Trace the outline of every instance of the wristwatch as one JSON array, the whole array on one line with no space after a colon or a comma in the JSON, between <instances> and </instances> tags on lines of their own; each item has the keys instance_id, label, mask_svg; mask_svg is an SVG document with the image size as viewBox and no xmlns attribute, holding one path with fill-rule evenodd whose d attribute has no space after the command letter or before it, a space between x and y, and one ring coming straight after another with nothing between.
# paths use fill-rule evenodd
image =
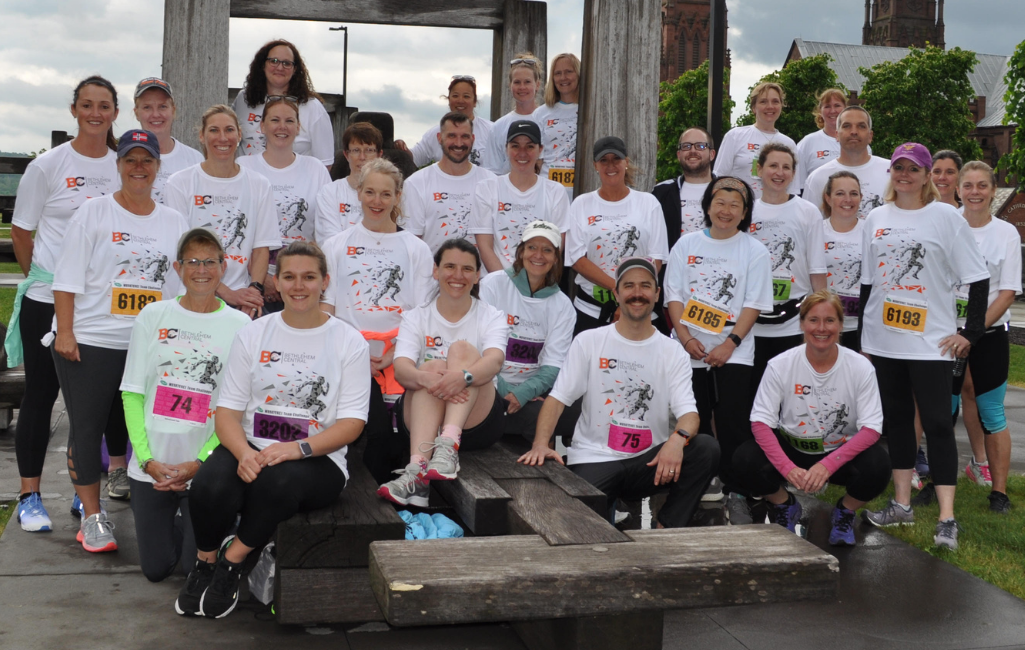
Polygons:
<instances>
[{"instance_id":1,"label":"wristwatch","mask_svg":"<svg viewBox=\"0 0 1025 650\"><path fill-rule=\"evenodd\" d=\"M307 459L313 457L313 452L311 447L309 443L305 441L298 441L299 446L302 454L302 459Z\"/></svg>"},{"instance_id":2,"label":"wristwatch","mask_svg":"<svg viewBox=\"0 0 1025 650\"><path fill-rule=\"evenodd\" d=\"M727 335L727 339L731 340L738 347L742 344L742 339L735 334L731 332L731 333Z\"/></svg>"},{"instance_id":3,"label":"wristwatch","mask_svg":"<svg viewBox=\"0 0 1025 650\"><path fill-rule=\"evenodd\" d=\"M674 432L684 438L685 442L684 441L684 446L688 445L691 439L691 437L686 430L682 429L678 429Z\"/></svg>"},{"instance_id":4,"label":"wristwatch","mask_svg":"<svg viewBox=\"0 0 1025 650\"><path fill-rule=\"evenodd\" d=\"M254 281L250 283L249 287L254 288L255 288L262 294L264 291L264 286L261 282Z\"/></svg>"},{"instance_id":5,"label":"wristwatch","mask_svg":"<svg viewBox=\"0 0 1025 650\"><path fill-rule=\"evenodd\" d=\"M464 377L467 387L472 386L474 379L473 374L468 371L464 369L463 371Z\"/></svg>"}]
</instances>

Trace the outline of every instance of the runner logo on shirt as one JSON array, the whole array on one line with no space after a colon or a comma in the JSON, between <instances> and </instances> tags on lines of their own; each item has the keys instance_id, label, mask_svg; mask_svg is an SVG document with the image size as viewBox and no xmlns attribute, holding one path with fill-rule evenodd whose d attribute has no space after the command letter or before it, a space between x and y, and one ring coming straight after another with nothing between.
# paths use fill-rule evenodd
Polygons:
<instances>
[{"instance_id":1,"label":"runner logo on shirt","mask_svg":"<svg viewBox=\"0 0 1025 650\"><path fill-rule=\"evenodd\" d=\"M912 234L913 228L883 228L876 231L872 237L876 239L889 238L894 241L883 244L885 249L876 256L880 258L878 266L883 268L884 286L889 285L893 288L898 287L922 292L921 285L904 284L908 280L919 280L919 274L924 268L924 263L927 253L926 247L921 243L909 238L905 239L904 236Z\"/></svg>"},{"instance_id":2,"label":"runner logo on shirt","mask_svg":"<svg viewBox=\"0 0 1025 650\"><path fill-rule=\"evenodd\" d=\"M566 126L559 127L562 120L555 118L547 120L546 125L546 132L551 150L559 160L574 160L577 140L577 120L570 120Z\"/></svg>"},{"instance_id":3,"label":"runner logo on shirt","mask_svg":"<svg viewBox=\"0 0 1025 650\"><path fill-rule=\"evenodd\" d=\"M309 204L304 198L282 193L280 200L276 201L277 212L280 216L279 227L282 238L300 240L304 239L302 235L302 230L306 223ZM294 228L294 234L288 234Z\"/></svg>"}]
</instances>

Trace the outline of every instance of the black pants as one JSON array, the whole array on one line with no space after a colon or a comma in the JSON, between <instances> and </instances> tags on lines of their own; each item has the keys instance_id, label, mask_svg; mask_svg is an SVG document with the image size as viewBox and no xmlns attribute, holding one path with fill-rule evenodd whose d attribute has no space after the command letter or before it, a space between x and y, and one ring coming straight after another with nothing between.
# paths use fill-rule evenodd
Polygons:
<instances>
[{"instance_id":1,"label":"black pants","mask_svg":"<svg viewBox=\"0 0 1025 650\"><path fill-rule=\"evenodd\" d=\"M698 430L704 434L713 435L713 418L715 423L715 435L718 440L721 452L718 474L723 482L725 490L747 495L732 466L734 453L742 444L753 439L750 417L754 395L749 390L752 367L738 364L728 364L717 368L693 369L692 386L701 422Z\"/></svg>"},{"instance_id":2,"label":"black pants","mask_svg":"<svg viewBox=\"0 0 1025 650\"><path fill-rule=\"evenodd\" d=\"M50 434L52 412L60 387L50 350L40 343L40 339L51 330L55 306L23 297L19 328L23 342L25 375L25 389L17 420L15 444L19 475L24 478L33 478L41 476Z\"/></svg>"},{"instance_id":3,"label":"black pants","mask_svg":"<svg viewBox=\"0 0 1025 650\"><path fill-rule=\"evenodd\" d=\"M519 435L531 443L535 440L536 425L543 401L530 401L514 414L506 413L503 418L503 433L507 435ZM576 423L581 413L582 400L578 400L573 404L565 407L557 422L553 435L553 439L560 437L564 440L571 440Z\"/></svg>"},{"instance_id":4,"label":"black pants","mask_svg":"<svg viewBox=\"0 0 1025 650\"><path fill-rule=\"evenodd\" d=\"M788 350L800 345L805 341L802 334L782 337L755 337L755 354L750 381L750 388L752 397L756 394L768 363L771 359Z\"/></svg>"},{"instance_id":5,"label":"black pants","mask_svg":"<svg viewBox=\"0 0 1025 650\"><path fill-rule=\"evenodd\" d=\"M138 543L141 569L150 582L159 582L173 574L178 567L180 575L187 575L196 562L196 545L189 508L189 491L171 492L159 491L154 488L152 483L129 478L131 493L131 507L133 512Z\"/></svg>"},{"instance_id":6,"label":"black pants","mask_svg":"<svg viewBox=\"0 0 1025 650\"><path fill-rule=\"evenodd\" d=\"M660 445L639 456L623 460L576 464L569 466L573 472L604 492L608 498L608 516L610 523L614 522L616 499L637 500L663 492L668 492L667 500L658 513L657 520L666 528L686 527L696 511L703 492L717 471L720 455L719 444L711 436L698 435L684 448L684 457L678 481L659 486L654 484L657 466L647 466L661 449Z\"/></svg>"},{"instance_id":7,"label":"black pants","mask_svg":"<svg viewBox=\"0 0 1025 650\"><path fill-rule=\"evenodd\" d=\"M941 360L913 360L895 359L873 355L872 360L875 367L882 403L885 431L893 469L909 470L914 468L917 451L914 423L915 405L916 401L928 444L930 468L935 485L956 485L958 456L952 421L950 416L951 404L953 362Z\"/></svg>"},{"instance_id":8,"label":"black pants","mask_svg":"<svg viewBox=\"0 0 1025 650\"><path fill-rule=\"evenodd\" d=\"M860 352L861 349L860 344L860 337L857 330L852 330L841 333L840 344L843 346L856 352Z\"/></svg>"},{"instance_id":9,"label":"black pants","mask_svg":"<svg viewBox=\"0 0 1025 650\"><path fill-rule=\"evenodd\" d=\"M368 419L362 435L366 437L366 445L364 450L363 461L377 483L382 484L394 478L393 472L396 468L404 466L409 457L409 438L396 432L393 423L393 416L383 399L383 393L377 381L372 379Z\"/></svg>"},{"instance_id":10,"label":"black pants","mask_svg":"<svg viewBox=\"0 0 1025 650\"><path fill-rule=\"evenodd\" d=\"M853 499L868 502L883 492L890 480L891 470L889 457L885 449L877 443L862 452L846 463L829 478L830 483L846 486L847 492ZM786 481L768 459L757 441L751 440L737 449L733 461L734 469L752 495L763 496L774 494ZM781 442L781 446L788 457L800 468L808 469L829 454L806 454L795 449L786 442Z\"/></svg>"},{"instance_id":11,"label":"black pants","mask_svg":"<svg viewBox=\"0 0 1025 650\"><path fill-rule=\"evenodd\" d=\"M337 500L346 483L344 473L329 457L321 456L264 467L253 482L247 484L237 474L238 462L227 448L219 445L202 465L192 482L190 490L190 512L198 550L204 552L216 551L231 529L237 514L241 513L236 539L248 547L260 548L268 542L279 524L297 513L327 507Z\"/></svg>"},{"instance_id":12,"label":"black pants","mask_svg":"<svg viewBox=\"0 0 1025 650\"><path fill-rule=\"evenodd\" d=\"M582 331L586 331L607 325L609 324L609 320L604 320L598 317L591 316L577 309L576 312L576 323L574 329L574 337Z\"/></svg>"}]
</instances>

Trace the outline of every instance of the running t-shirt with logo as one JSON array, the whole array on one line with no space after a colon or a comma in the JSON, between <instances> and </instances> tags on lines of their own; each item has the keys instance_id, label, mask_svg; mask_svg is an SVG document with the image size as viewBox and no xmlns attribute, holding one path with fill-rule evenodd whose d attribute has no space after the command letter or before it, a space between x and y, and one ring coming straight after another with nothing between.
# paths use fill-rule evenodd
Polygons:
<instances>
[{"instance_id":1,"label":"running t-shirt with logo","mask_svg":"<svg viewBox=\"0 0 1025 650\"><path fill-rule=\"evenodd\" d=\"M214 433L214 411L231 345L237 332L250 322L249 318L221 302L218 310L210 313L198 313L182 308L177 300L165 300L146 307L134 321L120 390L145 395L144 420L146 436L153 458L163 463L176 464L195 460L203 447ZM135 463L129 463L128 474L132 479L153 483L153 479Z\"/></svg>"},{"instance_id":2,"label":"running t-shirt with logo","mask_svg":"<svg viewBox=\"0 0 1025 650\"><path fill-rule=\"evenodd\" d=\"M840 164L839 160L833 160L819 168L809 176L805 183L803 197L822 211L822 194L830 176L839 171L847 171L853 173L859 180L862 198L859 216L864 219L874 208L884 205L883 197L889 182L890 161L873 155L867 164L856 166L848 166Z\"/></svg>"},{"instance_id":3,"label":"running t-shirt with logo","mask_svg":"<svg viewBox=\"0 0 1025 650\"><path fill-rule=\"evenodd\" d=\"M436 299L403 313L394 355L396 359L401 357L410 359L418 366L428 360L447 359L448 349L455 341L465 340L481 353L488 349L499 349L505 354L509 333L506 314L474 297L470 310L458 321L450 322L439 313Z\"/></svg>"},{"instance_id":4,"label":"running t-shirt with logo","mask_svg":"<svg viewBox=\"0 0 1025 650\"><path fill-rule=\"evenodd\" d=\"M563 185L566 189L568 199L572 201L575 175L578 122L578 104L558 102L553 106L542 105L535 110L532 118L541 128L543 150L542 154L543 162L541 176Z\"/></svg>"},{"instance_id":5,"label":"running t-shirt with logo","mask_svg":"<svg viewBox=\"0 0 1025 650\"><path fill-rule=\"evenodd\" d=\"M111 194L120 188L120 177L117 171L115 151L108 150L102 158L90 158L76 152L69 141L40 155L29 163L19 182L12 224L27 231L36 231L31 262L52 273L60 256L68 225L75 212L89 199ZM36 282L26 293L29 298L38 302L53 304L51 285Z\"/></svg>"},{"instance_id":6,"label":"running t-shirt with logo","mask_svg":"<svg viewBox=\"0 0 1025 650\"><path fill-rule=\"evenodd\" d=\"M471 243L475 243L471 228L474 205L475 189L478 183L495 178L494 174L482 167L471 166L469 173L459 176L448 175L435 164L418 171L409 177L405 184L403 202L407 217L404 228L423 239L430 246L433 255L446 240L454 238L465 239Z\"/></svg>"},{"instance_id":7,"label":"running t-shirt with logo","mask_svg":"<svg viewBox=\"0 0 1025 650\"><path fill-rule=\"evenodd\" d=\"M540 177L530 190L521 193L510 181L508 175L487 179L477 184L470 232L474 234L491 234L494 238L494 251L505 268L510 268L515 260L516 250L526 225L539 219L554 223L564 234L569 228L569 203L561 185Z\"/></svg>"},{"instance_id":8,"label":"running t-shirt with logo","mask_svg":"<svg viewBox=\"0 0 1025 650\"><path fill-rule=\"evenodd\" d=\"M620 461L643 453L667 441L679 417L696 411L691 382L692 372L688 357L681 345L656 331L644 341L631 341L620 335L614 324L579 333L571 344L566 361L549 396L569 406L583 396L581 414L575 426L572 444L568 449L568 464Z\"/></svg>"},{"instance_id":9,"label":"running t-shirt with logo","mask_svg":"<svg viewBox=\"0 0 1025 650\"><path fill-rule=\"evenodd\" d=\"M994 218L988 224L979 228L970 228L972 234L986 263L990 278L989 293L987 305L992 305L1001 290L1012 290L1017 295L1022 294L1022 267L1021 240L1016 227L1005 221ZM967 313L968 285L959 283L955 288L957 316L957 327L964 327ZM991 327L1006 324L1011 318L1009 308Z\"/></svg>"},{"instance_id":10,"label":"running t-shirt with logo","mask_svg":"<svg viewBox=\"0 0 1025 650\"><path fill-rule=\"evenodd\" d=\"M572 340L575 321L573 306L565 294L559 290L544 298L534 298L523 295L506 272L491 273L481 281L481 300L489 304L507 315L507 322L510 329L501 376L511 385L519 385L533 377L541 366L562 367Z\"/></svg>"},{"instance_id":11,"label":"running t-shirt with logo","mask_svg":"<svg viewBox=\"0 0 1025 650\"><path fill-rule=\"evenodd\" d=\"M335 307L335 315L358 330L382 333L390 332L400 326L402 313L426 302L433 283L433 258L427 245L410 232L381 233L371 232L361 223L327 240L323 247L332 281L321 300Z\"/></svg>"},{"instance_id":12,"label":"running t-shirt with logo","mask_svg":"<svg viewBox=\"0 0 1025 650\"><path fill-rule=\"evenodd\" d=\"M839 345L836 363L825 373L816 373L807 358L806 345L802 344L770 359L754 400L750 421L762 423L778 431L783 442L804 453L811 454L830 453L851 439L860 429L867 427L878 432L883 430L883 412L875 371L870 361L860 354Z\"/></svg>"},{"instance_id":13,"label":"running t-shirt with logo","mask_svg":"<svg viewBox=\"0 0 1025 650\"><path fill-rule=\"evenodd\" d=\"M763 245L745 232L739 232L725 240L714 239L703 231L686 234L672 248L666 270L664 303L677 302L683 306L682 322L709 352L725 341L744 308L752 308L761 311L771 310L773 303L769 253ZM733 353L727 363L752 366L754 359L754 338L748 335ZM703 361L690 359L692 368L708 368Z\"/></svg>"},{"instance_id":14,"label":"running t-shirt with logo","mask_svg":"<svg viewBox=\"0 0 1025 650\"><path fill-rule=\"evenodd\" d=\"M757 176L757 162L760 150L765 145L773 142L788 146L791 150L796 152L797 145L792 139L778 131L772 134L767 134L759 130L753 125L734 128L727 131L717 153L714 165L714 176L733 176L748 182L757 198L761 197L762 191L761 179Z\"/></svg>"},{"instance_id":15,"label":"running t-shirt with logo","mask_svg":"<svg viewBox=\"0 0 1025 650\"><path fill-rule=\"evenodd\" d=\"M215 406L243 412L242 427L249 442L260 450L275 443L300 441L321 433L340 419L351 418L367 422L371 381L369 347L361 335L349 325L333 317L314 329L299 329L288 326L278 312L253 321L238 332L230 350L222 387ZM347 447L343 447L326 455L348 476L346 457Z\"/></svg>"},{"instance_id":16,"label":"running t-shirt with logo","mask_svg":"<svg viewBox=\"0 0 1025 650\"><path fill-rule=\"evenodd\" d=\"M78 343L117 350L127 350L134 320L145 305L177 296L181 282L173 267L179 239L188 229L185 219L173 209L156 203L153 213L146 216L135 215L119 205L112 195L89 202L78 211L68 226L67 234L75 245L64 247L55 271L53 289L75 294L73 331Z\"/></svg>"},{"instance_id":17,"label":"running t-shirt with logo","mask_svg":"<svg viewBox=\"0 0 1025 650\"><path fill-rule=\"evenodd\" d=\"M681 177L676 180L679 189L681 208L681 237L689 233L702 231L705 227L704 222L705 215L701 205L708 183L695 183L681 182Z\"/></svg>"},{"instance_id":18,"label":"running t-shirt with logo","mask_svg":"<svg viewBox=\"0 0 1025 650\"><path fill-rule=\"evenodd\" d=\"M414 163L418 168L440 161L443 156L443 150L438 138L441 128L439 124L434 124L423 136L421 140L412 147L411 152ZM474 142L469 157L470 162L477 166L484 166L484 161L493 125L491 121L477 115L473 120L473 127Z\"/></svg>"},{"instance_id":19,"label":"running t-shirt with logo","mask_svg":"<svg viewBox=\"0 0 1025 650\"><path fill-rule=\"evenodd\" d=\"M174 147L170 153L162 153L160 157L160 166L152 190L152 199L159 203L164 203L163 191L167 181L173 174L203 162L204 158L203 154L197 150L173 138L174 142Z\"/></svg>"},{"instance_id":20,"label":"running t-shirt with logo","mask_svg":"<svg viewBox=\"0 0 1025 650\"><path fill-rule=\"evenodd\" d=\"M316 226L315 237L317 242L322 245L335 235L361 222L363 217L362 205L357 190L349 186L348 176L321 187L316 199Z\"/></svg>"},{"instance_id":21,"label":"running t-shirt with logo","mask_svg":"<svg viewBox=\"0 0 1025 650\"><path fill-rule=\"evenodd\" d=\"M271 184L265 177L241 166L238 174L231 178L216 178L204 172L200 164L172 175L165 187L165 204L185 215L190 228L200 227L208 229L220 237L226 255L227 269L222 281L229 289L237 290L250 285L249 265L254 248L267 247L272 250L281 247L281 241ZM254 278L262 282L264 278Z\"/></svg>"},{"instance_id":22,"label":"running t-shirt with logo","mask_svg":"<svg viewBox=\"0 0 1025 650\"><path fill-rule=\"evenodd\" d=\"M770 270L772 279L774 304L781 304L811 293L811 274L826 274L826 266L821 215L809 202L792 195L787 202L779 205L770 205L760 199L755 203L750 231L754 238L762 242L768 250L771 258ZM756 324L752 330L756 337L782 337L800 334L799 318L794 317L781 324Z\"/></svg>"},{"instance_id":23,"label":"running t-shirt with logo","mask_svg":"<svg viewBox=\"0 0 1025 650\"><path fill-rule=\"evenodd\" d=\"M497 175L509 174L510 166L506 148L509 128L513 122L522 121L528 121L535 122L533 114L521 115L514 110L501 117L493 123L484 153L483 166Z\"/></svg>"},{"instance_id":24,"label":"running t-shirt with logo","mask_svg":"<svg viewBox=\"0 0 1025 650\"><path fill-rule=\"evenodd\" d=\"M872 211L866 220L863 235L862 283L872 285L871 295L863 310L861 346L863 352L891 358L915 360L943 360L939 345L941 340L956 332L956 312L954 286L959 283L969 284L990 277L985 261L965 219L950 205L935 201L918 210L903 210L892 204L886 204Z\"/></svg>"},{"instance_id":25,"label":"running t-shirt with logo","mask_svg":"<svg viewBox=\"0 0 1025 650\"><path fill-rule=\"evenodd\" d=\"M839 296L844 308L844 332L857 330L860 299L862 264L862 252L864 221L858 219L853 230L843 233L837 232L832 226L829 219L825 219L822 225L827 273L827 288L833 293Z\"/></svg>"},{"instance_id":26,"label":"running t-shirt with logo","mask_svg":"<svg viewBox=\"0 0 1025 650\"><path fill-rule=\"evenodd\" d=\"M322 163L314 157L297 154L291 164L280 170L269 165L262 154L238 158L238 164L267 178L271 185L276 208L278 228L282 246L286 246L293 241L314 241L316 234L317 199L322 188L331 183L330 176Z\"/></svg>"},{"instance_id":27,"label":"running t-shirt with logo","mask_svg":"<svg viewBox=\"0 0 1025 650\"><path fill-rule=\"evenodd\" d=\"M313 97L306 102L299 105L300 130L293 144L293 151L298 154L311 156L319 160L326 167L334 164L334 136L330 118L323 104ZM241 130L240 155L251 156L262 153L265 149L265 137L259 130L265 103L253 107L245 106L245 88L236 97L233 103L233 108L239 119Z\"/></svg>"},{"instance_id":28,"label":"running t-shirt with logo","mask_svg":"<svg viewBox=\"0 0 1025 650\"><path fill-rule=\"evenodd\" d=\"M840 154L840 142L834 137L828 135L821 129L807 135L798 143L796 151L797 163L794 182L791 187L792 191L799 192L804 189L806 181L810 174L825 164L838 158ZM811 203L817 203L813 199Z\"/></svg>"},{"instance_id":29,"label":"running t-shirt with logo","mask_svg":"<svg viewBox=\"0 0 1025 650\"><path fill-rule=\"evenodd\" d=\"M621 258L634 256L643 256L665 262L669 256L666 227L660 204L653 195L632 190L623 200L613 202L602 199L596 191L580 195L571 205L569 215L570 228L566 237L566 264L571 267L577 260L586 257L612 278ZM593 284L578 273L575 281L581 291L598 302L605 303L613 299L612 292ZM578 310L593 317L600 316L600 308L577 297L573 303Z\"/></svg>"}]
</instances>

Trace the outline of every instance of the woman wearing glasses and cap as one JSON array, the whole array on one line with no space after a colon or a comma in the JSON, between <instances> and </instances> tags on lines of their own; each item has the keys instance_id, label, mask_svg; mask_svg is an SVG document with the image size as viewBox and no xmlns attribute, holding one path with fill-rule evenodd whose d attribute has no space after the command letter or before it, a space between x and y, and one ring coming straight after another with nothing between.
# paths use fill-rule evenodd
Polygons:
<instances>
[{"instance_id":1,"label":"woman wearing glasses and cap","mask_svg":"<svg viewBox=\"0 0 1025 650\"><path fill-rule=\"evenodd\" d=\"M334 138L329 116L314 88L307 69L296 47L287 40L277 39L267 43L258 50L251 63L244 87L233 103L233 109L241 119L242 139L240 150L242 155L254 155L264 152L267 140L259 128L267 100L276 97L287 97L299 105L299 120L302 126L294 144L295 153L318 158L329 170L334 162Z\"/></svg>"},{"instance_id":2,"label":"woman wearing glasses and cap","mask_svg":"<svg viewBox=\"0 0 1025 650\"><path fill-rule=\"evenodd\" d=\"M466 75L453 76L448 88L448 95L442 97L448 101L450 111L461 113L469 117L475 140L470 155L470 161L476 165L483 165L484 158L493 124L490 120L475 115L474 110L478 103L476 82L474 77ZM403 140L395 140L395 148L411 153L417 169L438 161L442 159L442 146L439 138L440 126L435 125L425 133L421 140L410 150Z\"/></svg>"},{"instance_id":3,"label":"woman wearing glasses and cap","mask_svg":"<svg viewBox=\"0 0 1025 650\"><path fill-rule=\"evenodd\" d=\"M143 129L155 134L159 139L161 162L157 177L153 186L153 200L163 204L163 187L172 174L202 162L204 157L199 151L182 143L171 136L172 126L176 116L176 107L171 86L164 80L154 77L149 77L139 82L134 92L134 114Z\"/></svg>"},{"instance_id":4,"label":"woman wearing glasses and cap","mask_svg":"<svg viewBox=\"0 0 1025 650\"><path fill-rule=\"evenodd\" d=\"M503 138L513 123L525 120L533 121L533 114L537 107L537 95L542 83L543 73L543 64L530 52L517 54L510 62L509 73L509 87L514 103L514 109L497 120L492 127L492 132L498 135L488 141L483 165L497 175L508 174L511 170Z\"/></svg>"}]
</instances>

